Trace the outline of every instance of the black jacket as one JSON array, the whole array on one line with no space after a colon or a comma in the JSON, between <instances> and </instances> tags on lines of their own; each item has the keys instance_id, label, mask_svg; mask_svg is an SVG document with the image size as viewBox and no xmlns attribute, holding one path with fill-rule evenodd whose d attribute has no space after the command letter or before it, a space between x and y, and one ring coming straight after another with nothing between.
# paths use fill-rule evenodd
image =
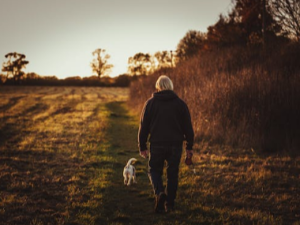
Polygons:
<instances>
[{"instance_id":1,"label":"black jacket","mask_svg":"<svg viewBox=\"0 0 300 225\"><path fill-rule=\"evenodd\" d=\"M173 145L175 144L182 145L183 141L186 140L186 149L192 150L194 138L194 132L192 127L190 114L187 106L185 102L178 97L174 92L169 90L154 93L151 98L147 100L143 109L141 116L138 138L140 152L147 149L146 145L149 134L150 136L149 142L150 140L151 145Z\"/></svg>"}]
</instances>

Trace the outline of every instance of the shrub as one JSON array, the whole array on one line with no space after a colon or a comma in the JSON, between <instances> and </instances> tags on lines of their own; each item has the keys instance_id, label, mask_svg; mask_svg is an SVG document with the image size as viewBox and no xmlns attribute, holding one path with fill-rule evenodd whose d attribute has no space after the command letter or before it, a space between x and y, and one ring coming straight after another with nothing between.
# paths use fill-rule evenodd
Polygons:
<instances>
[{"instance_id":1,"label":"shrub","mask_svg":"<svg viewBox=\"0 0 300 225\"><path fill-rule=\"evenodd\" d=\"M208 52L201 52L190 60L178 65L174 70L159 71L145 78L131 84L129 104L140 112L144 103L154 90L155 81L159 75L166 74L173 80L175 92L188 103L191 114L197 142L222 143L242 147L250 147L267 151L291 150L299 147L300 123L299 113L300 109L300 67L298 63L300 56L300 45L295 43L265 47L264 51L260 48L250 48L234 47L215 50Z\"/></svg>"}]
</instances>

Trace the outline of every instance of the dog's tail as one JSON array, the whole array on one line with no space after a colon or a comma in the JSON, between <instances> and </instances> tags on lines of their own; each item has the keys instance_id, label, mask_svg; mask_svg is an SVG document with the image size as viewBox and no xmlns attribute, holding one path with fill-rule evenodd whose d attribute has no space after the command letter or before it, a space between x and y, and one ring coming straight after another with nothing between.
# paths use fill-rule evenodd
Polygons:
<instances>
[{"instance_id":1,"label":"dog's tail","mask_svg":"<svg viewBox=\"0 0 300 225\"><path fill-rule=\"evenodd\" d=\"M134 162L138 160L134 158L132 158L128 160L126 167L127 167L133 163Z\"/></svg>"}]
</instances>

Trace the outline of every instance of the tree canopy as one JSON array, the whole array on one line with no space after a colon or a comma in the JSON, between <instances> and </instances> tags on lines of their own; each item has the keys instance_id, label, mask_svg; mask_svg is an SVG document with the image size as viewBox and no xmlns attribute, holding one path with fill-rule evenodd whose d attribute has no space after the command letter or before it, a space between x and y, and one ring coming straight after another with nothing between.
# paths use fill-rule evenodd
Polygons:
<instances>
[{"instance_id":1,"label":"tree canopy","mask_svg":"<svg viewBox=\"0 0 300 225\"><path fill-rule=\"evenodd\" d=\"M106 54L106 50L104 49L98 48L92 53L95 57L91 63L92 71L96 73L99 79L104 76L109 74L108 73L114 65L108 63L108 58L109 60L110 56L109 54Z\"/></svg>"},{"instance_id":2,"label":"tree canopy","mask_svg":"<svg viewBox=\"0 0 300 225\"><path fill-rule=\"evenodd\" d=\"M281 26L282 31L281 29L282 34L295 38L299 41L300 39L300 1L298 0L270 0L269 3L270 9L273 16L277 23Z\"/></svg>"},{"instance_id":3,"label":"tree canopy","mask_svg":"<svg viewBox=\"0 0 300 225\"><path fill-rule=\"evenodd\" d=\"M2 67L2 71L7 73L7 78L11 77L9 76L13 77L15 83L20 83L25 73L22 71L26 66L29 62L30 61L25 60L26 56L23 54L15 52L11 52L5 55L5 59L6 57L8 60L8 61L3 63Z\"/></svg>"},{"instance_id":4,"label":"tree canopy","mask_svg":"<svg viewBox=\"0 0 300 225\"><path fill-rule=\"evenodd\" d=\"M186 33L186 34L180 41L177 47L176 53L179 60L179 61L188 59L189 58L198 53L198 51L204 47L205 42L206 38L206 34L199 31L193 30L191 30Z\"/></svg>"},{"instance_id":5,"label":"tree canopy","mask_svg":"<svg viewBox=\"0 0 300 225\"><path fill-rule=\"evenodd\" d=\"M153 63L152 56L148 53L143 53L139 52L141 53L136 53L133 57L129 57L128 62L128 73L132 75L148 75L150 71L151 71L153 67Z\"/></svg>"}]
</instances>

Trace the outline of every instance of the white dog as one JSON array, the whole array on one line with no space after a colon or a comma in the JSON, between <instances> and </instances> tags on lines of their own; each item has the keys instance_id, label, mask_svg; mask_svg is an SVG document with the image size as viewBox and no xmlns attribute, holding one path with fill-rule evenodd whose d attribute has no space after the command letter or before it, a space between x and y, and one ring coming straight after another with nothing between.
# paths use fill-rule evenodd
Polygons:
<instances>
[{"instance_id":1,"label":"white dog","mask_svg":"<svg viewBox=\"0 0 300 225\"><path fill-rule=\"evenodd\" d=\"M127 185L128 186L132 184L132 182L135 183L137 183L136 179L135 168L132 164L133 163L138 160L134 159L136 158L133 158L129 159L125 167L124 168L123 173L124 181L124 185Z\"/></svg>"}]
</instances>

